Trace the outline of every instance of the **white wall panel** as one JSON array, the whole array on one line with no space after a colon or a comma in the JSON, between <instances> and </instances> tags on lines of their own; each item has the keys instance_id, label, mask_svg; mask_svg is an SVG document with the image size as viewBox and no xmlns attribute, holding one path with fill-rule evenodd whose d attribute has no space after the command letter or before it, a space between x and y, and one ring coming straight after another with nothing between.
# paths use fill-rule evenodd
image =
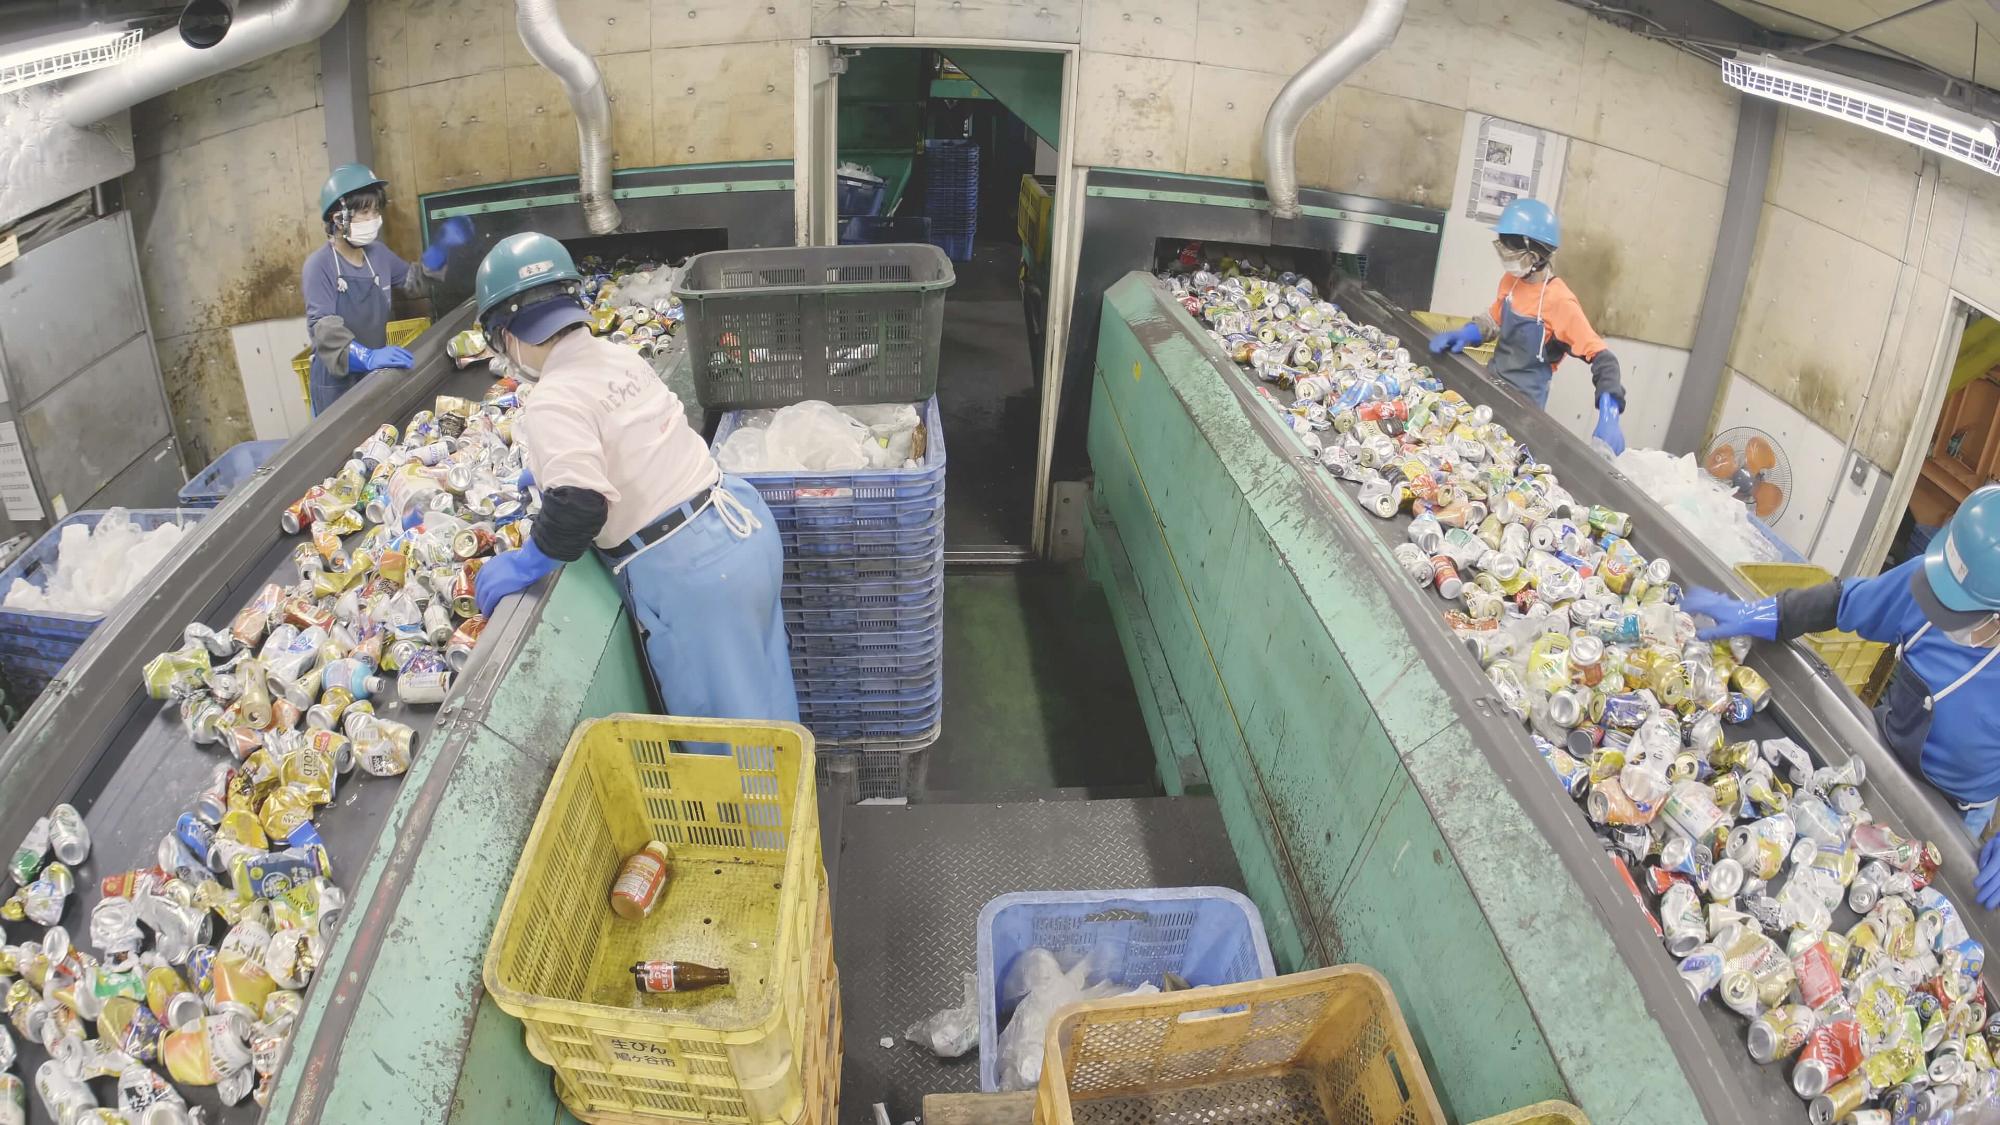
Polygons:
<instances>
[{"instance_id":1,"label":"white wall panel","mask_svg":"<svg viewBox=\"0 0 2000 1125\"><path fill-rule=\"evenodd\" d=\"M1715 427L1715 434L1736 426L1753 426L1769 434L1788 458L1793 477L1787 505L1776 519L1768 521L1780 538L1804 554L1810 547L1823 519L1845 459L1842 440L1748 378L1734 375L1729 379Z\"/></svg>"},{"instance_id":2,"label":"white wall panel","mask_svg":"<svg viewBox=\"0 0 2000 1125\"><path fill-rule=\"evenodd\" d=\"M1156 58L1194 58L1199 0L1086 0L1082 18L1081 43L1088 50Z\"/></svg>"},{"instance_id":3,"label":"white wall panel","mask_svg":"<svg viewBox=\"0 0 2000 1125\"><path fill-rule=\"evenodd\" d=\"M1079 134L1074 161L1086 165L1183 171L1188 143L1188 123L1192 105L1195 64L1181 61L1144 59L1086 51L1081 54L1077 112Z\"/></svg>"},{"instance_id":4,"label":"white wall panel","mask_svg":"<svg viewBox=\"0 0 2000 1125\"><path fill-rule=\"evenodd\" d=\"M1077 43L1081 34L1083 0L917 0L915 30L917 37L990 39Z\"/></svg>"}]
</instances>

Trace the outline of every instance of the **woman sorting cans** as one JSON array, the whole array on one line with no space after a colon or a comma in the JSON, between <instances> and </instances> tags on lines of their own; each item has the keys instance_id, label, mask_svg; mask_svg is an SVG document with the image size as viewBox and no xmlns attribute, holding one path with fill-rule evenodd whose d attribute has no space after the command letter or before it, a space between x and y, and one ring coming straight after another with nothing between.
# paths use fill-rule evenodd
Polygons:
<instances>
[{"instance_id":1,"label":"woman sorting cans","mask_svg":"<svg viewBox=\"0 0 2000 1125\"><path fill-rule=\"evenodd\" d=\"M616 581L641 636L653 683L667 711L680 716L797 721L798 708L780 599L784 561L777 526L763 499L748 482L722 474L676 397L635 351L594 337L588 327L582 279L568 251L554 237L524 232L500 241L483 259L476 278L477 315L489 345L523 381L526 404L515 428L531 482L541 488L542 508L523 547L494 556L479 572L475 597L483 614L594 546Z\"/></svg>"}]
</instances>

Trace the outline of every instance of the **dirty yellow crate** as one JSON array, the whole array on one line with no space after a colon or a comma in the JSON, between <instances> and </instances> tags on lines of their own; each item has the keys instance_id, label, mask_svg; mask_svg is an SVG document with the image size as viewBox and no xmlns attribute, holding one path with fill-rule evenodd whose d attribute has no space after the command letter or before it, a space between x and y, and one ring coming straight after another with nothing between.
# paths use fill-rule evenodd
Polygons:
<instances>
[{"instance_id":1,"label":"dirty yellow crate","mask_svg":"<svg viewBox=\"0 0 2000 1125\"><path fill-rule=\"evenodd\" d=\"M581 724L573 734L537 816L502 907L484 964L484 984L502 1009L522 1020L528 1050L554 1068L574 1114L590 1122L682 1120L747 1125L796 1122L807 1101L801 1058L813 985L831 973L831 933L820 847L812 736L797 724L620 715ZM667 843L672 853L665 891L649 918L628 922L608 910L608 890L622 861L652 839ZM637 992L629 970L635 961L678 959L730 969L733 983L718 989L649 996ZM728 755L677 752L675 743L724 743Z\"/></svg>"},{"instance_id":2,"label":"dirty yellow crate","mask_svg":"<svg viewBox=\"0 0 2000 1125\"><path fill-rule=\"evenodd\" d=\"M1435 334L1457 328L1471 322L1473 318L1427 311L1415 311L1410 314L1428 333ZM1490 341L1464 350L1464 354L1481 365L1490 365L1497 343ZM1420 358L1427 353L1426 341L1406 342L1405 343L1413 355Z\"/></svg>"},{"instance_id":3,"label":"dirty yellow crate","mask_svg":"<svg viewBox=\"0 0 2000 1125\"><path fill-rule=\"evenodd\" d=\"M386 341L389 346L406 347L417 339L432 323L430 318L421 317L389 321L386 327ZM294 356L292 367L299 380L302 396L310 403L310 377L312 350L310 346Z\"/></svg>"},{"instance_id":4,"label":"dirty yellow crate","mask_svg":"<svg viewBox=\"0 0 2000 1125\"><path fill-rule=\"evenodd\" d=\"M1878 700L1893 666L1892 645L1867 640L1851 632L1829 630L1806 635L1803 639L1814 654L1865 703L1871 706ZM1788 563L1743 563L1735 569L1760 595L1770 596L1784 590L1817 586L1833 579L1832 573L1817 565Z\"/></svg>"},{"instance_id":5,"label":"dirty yellow crate","mask_svg":"<svg viewBox=\"0 0 2000 1125\"><path fill-rule=\"evenodd\" d=\"M1022 175L1017 202L1017 235L1030 263L1045 268L1050 258L1051 235L1052 196L1048 187L1033 173Z\"/></svg>"},{"instance_id":6,"label":"dirty yellow crate","mask_svg":"<svg viewBox=\"0 0 2000 1125\"><path fill-rule=\"evenodd\" d=\"M1443 1125L1445 1118L1387 980L1367 966L1346 965L1237 984L1071 1005L1055 1015L1047 1035L1034 1118L1036 1125L1089 1125L1198 1118L1247 1125L1318 1121Z\"/></svg>"},{"instance_id":7,"label":"dirty yellow crate","mask_svg":"<svg viewBox=\"0 0 2000 1125\"><path fill-rule=\"evenodd\" d=\"M1566 1102L1552 1100L1539 1103L1496 1116L1470 1123L1470 1125L1590 1125L1589 1118L1578 1107Z\"/></svg>"}]
</instances>

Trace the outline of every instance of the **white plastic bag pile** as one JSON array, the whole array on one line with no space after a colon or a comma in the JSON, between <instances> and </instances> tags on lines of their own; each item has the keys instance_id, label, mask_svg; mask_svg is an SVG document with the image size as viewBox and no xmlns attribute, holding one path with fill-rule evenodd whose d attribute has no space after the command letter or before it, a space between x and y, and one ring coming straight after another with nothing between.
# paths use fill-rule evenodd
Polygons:
<instances>
[{"instance_id":1,"label":"white plastic bag pile","mask_svg":"<svg viewBox=\"0 0 2000 1125\"><path fill-rule=\"evenodd\" d=\"M1003 1091L1027 1090L1037 1087L1044 1059L1046 1032L1055 1012L1072 1003L1160 991L1151 982L1131 988L1106 980L1089 984L1093 966L1086 957L1066 969L1054 952L1039 947L1028 950L1015 960L1002 981L997 999L999 1012L1017 1004L1000 1037L996 1071L999 1087Z\"/></svg>"},{"instance_id":2,"label":"white plastic bag pile","mask_svg":"<svg viewBox=\"0 0 2000 1125\"><path fill-rule=\"evenodd\" d=\"M809 400L771 411L750 411L715 453L719 464L725 472L841 472L868 469L915 468L912 456L919 417L916 407L904 404L835 407L823 401Z\"/></svg>"},{"instance_id":3,"label":"white plastic bag pile","mask_svg":"<svg viewBox=\"0 0 2000 1125\"><path fill-rule=\"evenodd\" d=\"M123 508L111 508L93 528L80 523L64 526L58 539L56 558L44 586L38 586L26 579L14 579L3 602L6 608L85 615L104 615L135 587L179 544L186 530L177 523L142 531Z\"/></svg>"},{"instance_id":4,"label":"white plastic bag pile","mask_svg":"<svg viewBox=\"0 0 2000 1125\"><path fill-rule=\"evenodd\" d=\"M1704 544L1730 566L1746 562L1776 561L1782 556L1751 520L1747 508L1726 485L1704 472L1692 454L1677 458L1662 450L1631 448L1614 460L1617 468L1657 503L1695 540Z\"/></svg>"}]
</instances>

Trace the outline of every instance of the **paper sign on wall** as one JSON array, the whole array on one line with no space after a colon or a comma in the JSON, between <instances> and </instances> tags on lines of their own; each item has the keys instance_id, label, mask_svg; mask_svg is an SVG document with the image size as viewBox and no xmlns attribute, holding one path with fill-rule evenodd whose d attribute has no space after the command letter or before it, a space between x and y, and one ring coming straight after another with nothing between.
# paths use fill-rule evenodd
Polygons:
<instances>
[{"instance_id":1,"label":"paper sign on wall","mask_svg":"<svg viewBox=\"0 0 2000 1125\"><path fill-rule=\"evenodd\" d=\"M1539 197L1542 157L1546 136L1543 130L1493 117L1486 117L1481 120L1471 168L1472 188L1467 205L1466 216L1485 223L1494 223L1507 205L1518 199Z\"/></svg>"},{"instance_id":2,"label":"paper sign on wall","mask_svg":"<svg viewBox=\"0 0 2000 1125\"><path fill-rule=\"evenodd\" d=\"M0 423L0 501L4 501L4 510L11 520L37 520L43 518L43 508L34 484L15 422Z\"/></svg>"}]
</instances>

